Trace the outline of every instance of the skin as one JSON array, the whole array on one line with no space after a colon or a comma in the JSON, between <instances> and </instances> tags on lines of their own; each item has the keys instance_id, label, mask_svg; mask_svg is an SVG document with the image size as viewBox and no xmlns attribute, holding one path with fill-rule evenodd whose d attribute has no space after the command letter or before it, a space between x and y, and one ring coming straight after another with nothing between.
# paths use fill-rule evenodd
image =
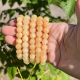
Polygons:
<instances>
[{"instance_id":1,"label":"skin","mask_svg":"<svg viewBox=\"0 0 80 80\"><path fill-rule=\"evenodd\" d=\"M52 65L61 70L65 72L70 75L80 79L79 72L80 74L80 0L78 0L76 4L75 9L78 20L78 24L76 25L69 24L65 23L50 23L49 30L50 30L49 35L48 44L47 57L47 61L51 63ZM10 44L15 46L15 42L16 38L15 33L16 35L16 20L12 20L9 22L9 26L6 26L2 27L2 29L1 30L4 35L6 35L5 38L6 43Z\"/></svg>"}]
</instances>

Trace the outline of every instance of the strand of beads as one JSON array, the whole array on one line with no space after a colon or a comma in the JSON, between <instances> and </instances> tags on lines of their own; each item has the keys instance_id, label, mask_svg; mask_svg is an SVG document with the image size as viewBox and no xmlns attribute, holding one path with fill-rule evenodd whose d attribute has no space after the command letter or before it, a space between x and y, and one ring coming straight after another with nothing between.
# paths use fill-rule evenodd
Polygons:
<instances>
[{"instance_id":1,"label":"strand of beads","mask_svg":"<svg viewBox=\"0 0 80 80\"><path fill-rule=\"evenodd\" d=\"M40 15L37 20L37 31L36 36L37 34L36 41L36 63L40 63L41 50L41 45L42 37L41 39L42 35L42 32L41 32L43 29L42 25L43 27L43 19Z\"/></svg>"},{"instance_id":2,"label":"strand of beads","mask_svg":"<svg viewBox=\"0 0 80 80\"><path fill-rule=\"evenodd\" d=\"M23 22L22 24L23 19L23 15L19 15L19 17L17 19L17 30L16 28L17 32L16 37L17 37L16 42L16 48L17 50L16 49L17 57L18 59L22 59L22 45L21 47L22 41L22 28Z\"/></svg>"},{"instance_id":3,"label":"strand of beads","mask_svg":"<svg viewBox=\"0 0 80 80\"><path fill-rule=\"evenodd\" d=\"M35 26L36 27L37 16L35 15L33 15L31 19L30 28L31 26L30 31L30 62L33 63L34 63L35 59L35 41L36 33L35 35L36 30Z\"/></svg>"},{"instance_id":4,"label":"strand of beads","mask_svg":"<svg viewBox=\"0 0 80 80\"><path fill-rule=\"evenodd\" d=\"M43 33L44 31L43 36L42 45L41 58L41 65L45 65L46 60L46 56L47 46L48 41L47 38L48 40L49 27L49 18L45 17L43 20L44 22L44 26Z\"/></svg>"},{"instance_id":5,"label":"strand of beads","mask_svg":"<svg viewBox=\"0 0 80 80\"><path fill-rule=\"evenodd\" d=\"M22 43L23 49L23 60L25 64L29 64L29 53L28 55L29 51L28 49L29 45L28 41L29 29L28 31L29 27L30 18L27 14L24 18L23 23L24 23L23 28L23 39L22 37L23 45Z\"/></svg>"}]
</instances>

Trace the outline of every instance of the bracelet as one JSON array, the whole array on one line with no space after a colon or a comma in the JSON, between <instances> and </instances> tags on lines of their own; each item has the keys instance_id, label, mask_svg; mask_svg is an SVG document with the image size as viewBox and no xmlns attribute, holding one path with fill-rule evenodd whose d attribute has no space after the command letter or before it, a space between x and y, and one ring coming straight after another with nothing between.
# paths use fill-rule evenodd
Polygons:
<instances>
[{"instance_id":1,"label":"bracelet","mask_svg":"<svg viewBox=\"0 0 80 80\"><path fill-rule=\"evenodd\" d=\"M47 49L48 40L49 34L48 36L49 32L49 18L47 17L44 18L40 16L38 17L35 15L34 15L30 18L28 15L24 16L23 15L19 15L17 19L17 27L16 31L17 29L16 38L16 46L15 46L17 50L16 51L18 60L19 59L23 59L23 61L25 64L29 64L30 62L32 63L36 62L37 64L40 63L41 65L45 65L46 61L46 57Z\"/></svg>"}]
</instances>

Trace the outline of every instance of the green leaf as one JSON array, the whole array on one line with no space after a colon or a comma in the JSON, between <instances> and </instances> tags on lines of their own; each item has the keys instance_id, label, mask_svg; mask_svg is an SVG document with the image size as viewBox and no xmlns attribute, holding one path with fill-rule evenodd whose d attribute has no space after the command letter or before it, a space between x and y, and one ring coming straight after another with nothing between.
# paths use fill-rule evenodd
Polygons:
<instances>
[{"instance_id":1,"label":"green leaf","mask_svg":"<svg viewBox=\"0 0 80 80\"><path fill-rule=\"evenodd\" d=\"M31 77L31 80L36 80L36 78L35 77Z\"/></svg>"},{"instance_id":2,"label":"green leaf","mask_svg":"<svg viewBox=\"0 0 80 80\"><path fill-rule=\"evenodd\" d=\"M38 78L45 72L42 70L39 72L37 72L37 78Z\"/></svg>"},{"instance_id":3,"label":"green leaf","mask_svg":"<svg viewBox=\"0 0 80 80\"><path fill-rule=\"evenodd\" d=\"M75 15L75 19L76 25L78 21L77 18L76 13Z\"/></svg>"},{"instance_id":4,"label":"green leaf","mask_svg":"<svg viewBox=\"0 0 80 80\"><path fill-rule=\"evenodd\" d=\"M49 63L48 62L48 66L50 70L50 71L53 75L57 75L57 69Z\"/></svg>"},{"instance_id":5,"label":"green leaf","mask_svg":"<svg viewBox=\"0 0 80 80\"><path fill-rule=\"evenodd\" d=\"M7 1L8 0L2 0L2 4L5 5Z\"/></svg>"},{"instance_id":6,"label":"green leaf","mask_svg":"<svg viewBox=\"0 0 80 80\"><path fill-rule=\"evenodd\" d=\"M50 5L52 1L53 0L46 0L48 1L48 5Z\"/></svg>"},{"instance_id":7,"label":"green leaf","mask_svg":"<svg viewBox=\"0 0 80 80\"><path fill-rule=\"evenodd\" d=\"M17 68L13 66L14 67L9 67L7 68L8 74L8 76L10 79L11 80L15 77L17 70Z\"/></svg>"},{"instance_id":8,"label":"green leaf","mask_svg":"<svg viewBox=\"0 0 80 80\"><path fill-rule=\"evenodd\" d=\"M61 74L62 80L69 80L69 75L61 71Z\"/></svg>"},{"instance_id":9,"label":"green leaf","mask_svg":"<svg viewBox=\"0 0 80 80\"><path fill-rule=\"evenodd\" d=\"M70 18L73 14L75 11L75 6L76 0L68 0L64 2L63 0L60 5L61 5L62 8L65 12L69 20Z\"/></svg>"},{"instance_id":10,"label":"green leaf","mask_svg":"<svg viewBox=\"0 0 80 80\"><path fill-rule=\"evenodd\" d=\"M22 0L24 4L25 5L26 5L26 1L28 0Z\"/></svg>"}]
</instances>

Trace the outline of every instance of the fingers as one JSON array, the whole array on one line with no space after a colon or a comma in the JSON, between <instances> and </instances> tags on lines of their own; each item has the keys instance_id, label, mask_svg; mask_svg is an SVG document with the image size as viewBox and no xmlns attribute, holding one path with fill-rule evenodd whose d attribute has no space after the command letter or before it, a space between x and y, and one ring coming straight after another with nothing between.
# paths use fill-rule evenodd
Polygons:
<instances>
[{"instance_id":1,"label":"fingers","mask_svg":"<svg viewBox=\"0 0 80 80\"><path fill-rule=\"evenodd\" d=\"M14 45L15 47L16 43L16 37L12 36L5 36L5 38L4 38L6 43L11 44L9 45Z\"/></svg>"},{"instance_id":2,"label":"fingers","mask_svg":"<svg viewBox=\"0 0 80 80\"><path fill-rule=\"evenodd\" d=\"M1 30L2 34L6 35L15 36L16 34L16 27L9 26L5 26L1 28Z\"/></svg>"},{"instance_id":3,"label":"fingers","mask_svg":"<svg viewBox=\"0 0 80 80\"><path fill-rule=\"evenodd\" d=\"M77 0L75 8L76 13L79 25L80 23L80 0Z\"/></svg>"},{"instance_id":4,"label":"fingers","mask_svg":"<svg viewBox=\"0 0 80 80\"><path fill-rule=\"evenodd\" d=\"M12 20L9 22L9 26L15 26L16 27L17 20Z\"/></svg>"}]
</instances>

